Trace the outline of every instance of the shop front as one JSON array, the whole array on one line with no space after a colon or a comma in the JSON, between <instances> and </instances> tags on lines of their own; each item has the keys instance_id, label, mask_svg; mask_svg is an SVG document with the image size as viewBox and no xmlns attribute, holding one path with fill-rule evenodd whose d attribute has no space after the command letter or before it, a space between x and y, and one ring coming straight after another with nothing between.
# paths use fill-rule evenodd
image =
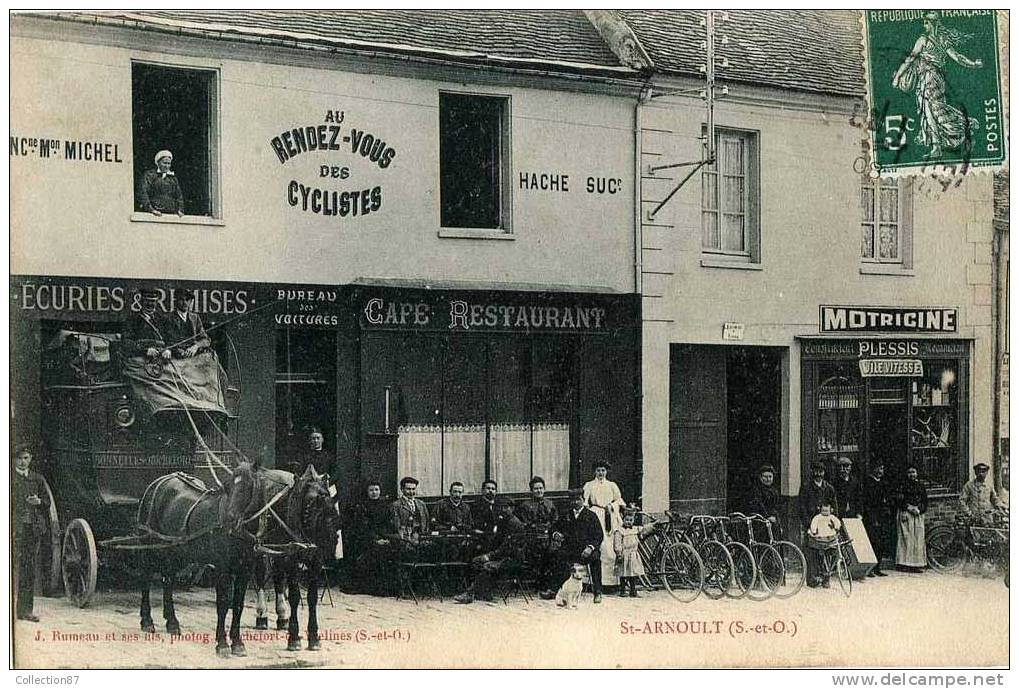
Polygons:
<instances>
[{"instance_id":1,"label":"shop front","mask_svg":"<svg viewBox=\"0 0 1019 689\"><path fill-rule=\"evenodd\" d=\"M355 288L353 298L359 326L359 420L361 455L360 480L379 479L388 490L404 474L420 479L419 495L441 496L452 481L462 481L468 494L478 493L483 479L496 479L500 493L525 493L531 476L544 477L548 491L563 491L591 479L593 461L606 460L612 464L612 474L629 500L637 499L639 347L636 300L631 296L510 291L447 291L374 287Z\"/></svg>"},{"instance_id":2,"label":"shop front","mask_svg":"<svg viewBox=\"0 0 1019 689\"><path fill-rule=\"evenodd\" d=\"M953 337L955 309L914 310L918 313L937 311L945 316L924 326L913 318L906 325L891 325L889 312L904 310L885 309L859 336L835 334L801 339L802 391L802 480L806 482L811 462L820 460L832 476L839 457L852 459L857 477L864 475L875 458L883 461L892 480L902 477L907 467L915 466L932 496L958 494L968 477L971 340Z\"/></svg>"}]
</instances>

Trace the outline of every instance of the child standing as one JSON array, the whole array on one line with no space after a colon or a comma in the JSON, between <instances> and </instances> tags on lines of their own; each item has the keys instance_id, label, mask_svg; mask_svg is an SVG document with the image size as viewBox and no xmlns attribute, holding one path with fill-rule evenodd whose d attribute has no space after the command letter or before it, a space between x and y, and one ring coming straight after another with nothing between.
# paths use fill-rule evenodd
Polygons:
<instances>
[{"instance_id":1,"label":"child standing","mask_svg":"<svg viewBox=\"0 0 1019 689\"><path fill-rule=\"evenodd\" d=\"M615 573L620 582L619 591L619 596L624 598L628 595L635 598L639 597L637 590L637 579L646 573L638 549L640 538L648 534L653 530L654 522L650 522L641 527L635 526L636 508L626 507L623 513L622 524L613 531L612 540L615 556Z\"/></svg>"},{"instance_id":2,"label":"child standing","mask_svg":"<svg viewBox=\"0 0 1019 689\"><path fill-rule=\"evenodd\" d=\"M832 512L832 506L830 498L821 501L820 511L811 521L808 533L808 546L815 573L821 573L823 568L821 553L835 542L842 525L840 520ZM830 588L830 574L825 572L807 584L814 587L821 585L825 588Z\"/></svg>"}]
</instances>

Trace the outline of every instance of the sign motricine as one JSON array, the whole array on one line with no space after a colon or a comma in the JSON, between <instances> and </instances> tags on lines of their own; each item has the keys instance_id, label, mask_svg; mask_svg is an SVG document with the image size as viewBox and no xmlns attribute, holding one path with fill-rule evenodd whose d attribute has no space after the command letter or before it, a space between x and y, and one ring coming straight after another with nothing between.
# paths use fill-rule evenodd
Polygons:
<instances>
[{"instance_id":1,"label":"sign motricine","mask_svg":"<svg viewBox=\"0 0 1019 689\"><path fill-rule=\"evenodd\" d=\"M940 333L953 333L957 331L958 313L956 308L927 307L905 308L874 307L828 306L820 305L819 323L820 333L849 332Z\"/></svg>"}]
</instances>

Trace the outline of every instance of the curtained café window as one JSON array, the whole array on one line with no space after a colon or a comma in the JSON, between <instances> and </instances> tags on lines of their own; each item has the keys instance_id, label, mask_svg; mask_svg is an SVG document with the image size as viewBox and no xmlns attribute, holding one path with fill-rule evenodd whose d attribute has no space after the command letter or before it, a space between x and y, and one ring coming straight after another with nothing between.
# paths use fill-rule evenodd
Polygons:
<instances>
[{"instance_id":1,"label":"curtained caf\u00e9 window","mask_svg":"<svg viewBox=\"0 0 1019 689\"><path fill-rule=\"evenodd\" d=\"M218 99L216 71L138 62L132 62L132 129L134 160L135 212L146 212L145 174L156 169L154 156L165 149L173 154L172 173L179 186L183 203L181 209L183 215L219 218Z\"/></svg>"}]
</instances>

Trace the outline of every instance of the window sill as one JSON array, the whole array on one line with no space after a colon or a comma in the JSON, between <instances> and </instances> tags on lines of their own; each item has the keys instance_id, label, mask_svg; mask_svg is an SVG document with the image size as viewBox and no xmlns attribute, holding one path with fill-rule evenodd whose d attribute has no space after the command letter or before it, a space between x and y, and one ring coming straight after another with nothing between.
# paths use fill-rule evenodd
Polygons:
<instances>
[{"instance_id":1,"label":"window sill","mask_svg":"<svg viewBox=\"0 0 1019 689\"><path fill-rule=\"evenodd\" d=\"M169 214L164 214L160 216L156 216L145 212L133 212L130 218L131 222L163 224L219 227L225 226L225 222L221 219L213 218L206 216L189 216L191 215L180 216Z\"/></svg>"},{"instance_id":2,"label":"window sill","mask_svg":"<svg viewBox=\"0 0 1019 689\"><path fill-rule=\"evenodd\" d=\"M468 239L503 240L515 240L515 236L511 232L507 232L503 230L493 229L448 228L440 228L437 235L441 238Z\"/></svg>"},{"instance_id":3,"label":"window sill","mask_svg":"<svg viewBox=\"0 0 1019 689\"><path fill-rule=\"evenodd\" d=\"M892 264L879 264L863 263L860 267L859 274L872 275L881 275L907 277L911 276L915 276L915 270L904 268L900 265Z\"/></svg>"},{"instance_id":4,"label":"window sill","mask_svg":"<svg viewBox=\"0 0 1019 689\"><path fill-rule=\"evenodd\" d=\"M737 259L731 260L727 260L723 258L701 258L700 265L707 268L717 268L743 270L758 271L763 270L763 266L759 263L752 263Z\"/></svg>"}]
</instances>

